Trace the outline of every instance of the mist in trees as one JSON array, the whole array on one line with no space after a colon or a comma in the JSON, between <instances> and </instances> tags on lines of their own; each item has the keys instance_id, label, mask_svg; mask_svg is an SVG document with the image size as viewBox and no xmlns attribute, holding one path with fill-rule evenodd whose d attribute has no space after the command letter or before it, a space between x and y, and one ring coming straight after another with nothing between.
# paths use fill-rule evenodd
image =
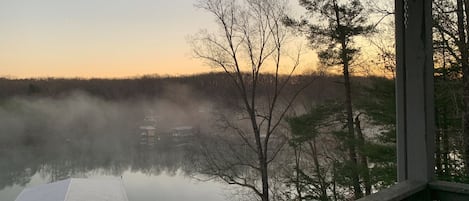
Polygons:
<instances>
[{"instance_id":1,"label":"mist in trees","mask_svg":"<svg viewBox=\"0 0 469 201\"><path fill-rule=\"evenodd\" d=\"M348 159L344 162L349 164L350 173L351 185L354 191L354 199L360 198L364 195L360 183L360 177L364 179L365 192L367 195L371 193L371 185L369 180L368 163L366 157L360 148L364 143L364 139L360 128L359 115L355 117L352 98L352 85L350 79L350 74L353 63L356 57L359 53L359 48L354 45L356 37L365 36L372 34L374 30L374 26L369 23L368 14L362 4L359 0L355 0L347 2L341 2L334 0L314 1L300 0L300 5L305 7L312 20L310 21L306 19L298 20L288 18L284 21L288 26L296 27L305 34L310 42L312 47L318 51L318 55L321 63L324 67L335 66L342 66L344 93L344 102L343 106L346 113L346 135L347 141L346 145L348 152Z\"/></svg>"},{"instance_id":2,"label":"mist in trees","mask_svg":"<svg viewBox=\"0 0 469 201\"><path fill-rule=\"evenodd\" d=\"M195 56L204 60L210 65L223 71L235 88L240 111L235 114L236 118L229 118L221 117L227 129L232 131L239 140L244 149L252 159L245 158L246 153L229 152L236 160L229 161L211 160L208 174L213 174L230 184L234 184L245 187L251 190L263 201L271 200L272 187L270 182L272 177L271 164L282 150L286 133L281 132L283 126L283 119L292 105L294 100L303 89L307 87L308 83L293 90L292 95L285 93L287 85L293 81L292 76L299 64L300 58L300 53L293 53L286 49L290 33L281 21L286 17L287 1L260 0L246 1L202 0L197 6L215 17L219 32L212 33L204 31L193 37L194 52ZM270 78L271 82L264 97L259 94L259 87L266 76ZM247 174L237 171L238 167L248 168ZM217 153L207 152L207 158L216 157ZM238 124L243 121L248 122L249 127L243 127ZM273 75L265 75L269 72Z\"/></svg>"}]
</instances>

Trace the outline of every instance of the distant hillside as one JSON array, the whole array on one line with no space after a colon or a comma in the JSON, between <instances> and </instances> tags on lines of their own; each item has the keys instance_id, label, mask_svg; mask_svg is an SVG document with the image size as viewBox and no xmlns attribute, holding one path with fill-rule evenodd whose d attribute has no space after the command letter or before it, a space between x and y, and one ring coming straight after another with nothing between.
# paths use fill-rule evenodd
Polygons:
<instances>
[{"instance_id":1,"label":"distant hillside","mask_svg":"<svg viewBox=\"0 0 469 201\"><path fill-rule=\"evenodd\" d=\"M13 97L45 97L60 98L77 91L85 92L93 96L107 100L127 100L151 98L168 97L177 100L179 91L189 92L196 98L208 98L213 100L226 101L236 99L238 95L229 77L223 73L208 73L198 75L171 77L146 76L138 78L128 79L70 79L56 78L34 79L16 79L0 78L0 99L5 99ZM286 93L291 93L311 80L315 80L303 93L302 99L308 99L318 101L334 98L341 98L342 90L341 77L336 75L313 75L298 75L292 78L291 84L287 86ZM259 89L258 94L263 95L268 95L273 83L273 75L263 75ZM369 78L363 77L356 77L352 79L355 86L366 85L369 83Z\"/></svg>"}]
</instances>

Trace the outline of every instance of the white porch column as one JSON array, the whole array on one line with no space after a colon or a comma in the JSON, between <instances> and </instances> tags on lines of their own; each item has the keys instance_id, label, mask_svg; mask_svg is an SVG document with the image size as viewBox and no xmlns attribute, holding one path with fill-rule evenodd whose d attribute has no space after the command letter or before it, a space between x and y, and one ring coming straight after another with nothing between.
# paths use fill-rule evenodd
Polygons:
<instances>
[{"instance_id":1,"label":"white porch column","mask_svg":"<svg viewBox=\"0 0 469 201\"><path fill-rule=\"evenodd\" d=\"M396 55L397 63L396 76L397 132L398 172L398 181L412 180L427 182L433 180L434 170L434 149L435 144L434 135L435 130L434 125L434 98L432 46L432 28L431 1L427 0L396 0Z\"/></svg>"}]
</instances>

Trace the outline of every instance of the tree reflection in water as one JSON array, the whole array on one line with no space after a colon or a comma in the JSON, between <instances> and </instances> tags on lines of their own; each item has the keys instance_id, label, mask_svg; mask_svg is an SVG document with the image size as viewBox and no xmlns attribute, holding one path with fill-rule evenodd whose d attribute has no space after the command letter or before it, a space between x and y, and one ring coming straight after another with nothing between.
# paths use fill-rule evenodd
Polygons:
<instances>
[{"instance_id":1,"label":"tree reflection in water","mask_svg":"<svg viewBox=\"0 0 469 201\"><path fill-rule=\"evenodd\" d=\"M161 175L172 177L192 177L196 175L199 178L204 176L197 175L197 168L195 166L197 158L193 139L186 139L189 143L184 143L180 141L166 140L159 143L152 147L144 146L138 144L138 139L134 139L135 135L128 135L126 138L121 136L118 138L109 138L109 136L102 138L96 138L85 140L70 139L62 142L53 140L46 143L31 145L2 145L0 152L0 197L3 201L2 189L14 186L20 186L25 187L35 175L39 175L46 183L52 182L72 177L83 177L108 176L121 177L122 175L135 174L141 175L142 174L146 177L155 177ZM217 201L223 192L213 192L214 195L218 195ZM216 184L218 189L223 184ZM138 194L138 192L130 192L130 194Z\"/></svg>"}]
</instances>

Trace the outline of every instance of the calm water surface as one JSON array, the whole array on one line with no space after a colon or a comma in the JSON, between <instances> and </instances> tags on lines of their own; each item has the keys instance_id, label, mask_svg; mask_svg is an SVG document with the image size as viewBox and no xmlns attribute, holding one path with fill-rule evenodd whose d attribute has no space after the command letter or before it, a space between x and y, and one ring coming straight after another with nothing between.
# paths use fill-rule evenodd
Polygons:
<instances>
[{"instance_id":1,"label":"calm water surface","mask_svg":"<svg viewBox=\"0 0 469 201\"><path fill-rule=\"evenodd\" d=\"M113 143L106 145L101 143L93 144L85 143L71 144L65 143L56 147L50 146L45 147L41 146L33 148L31 146L11 148L0 153L0 170L0 201L13 201L24 188L69 178L90 178L97 179L122 178L129 201L179 201L183 200L206 201L228 201L231 186L217 181L206 181L204 175L197 174L197 157L190 145L181 146L176 144L165 144L165 146L151 149L137 147L134 145L126 147Z\"/></svg>"},{"instance_id":2,"label":"calm water surface","mask_svg":"<svg viewBox=\"0 0 469 201\"><path fill-rule=\"evenodd\" d=\"M0 201L13 201L24 188L71 178L122 178L129 201L222 201L231 200L233 186L213 180L207 181L207 177L199 173L203 170L203 157L199 155L202 139L198 136L185 134L180 126L188 125L198 129L192 133L201 133L211 127L208 114L199 112L197 104L192 108L187 105L182 106L163 102L150 103L110 102L84 95L77 94L63 99L14 99L0 103ZM152 146L142 143L142 126L155 125L159 141ZM173 135L175 131L182 131L177 135ZM148 108L152 108L150 113Z\"/></svg>"},{"instance_id":3,"label":"calm water surface","mask_svg":"<svg viewBox=\"0 0 469 201\"><path fill-rule=\"evenodd\" d=\"M195 200L206 201L222 201L227 200L225 193L229 191L227 186L224 184L216 182L202 182L184 175L179 171L175 174L162 173L159 175L150 175L140 172L133 172L130 170L123 171L122 179L129 201L152 201L156 200L167 201ZM29 187L47 183L51 180L50 175L45 175L42 173L37 173L32 176L27 184L23 185L16 184L11 186L6 187L0 191L0 200L13 201L17 196L25 187ZM98 171L87 173L87 178L100 179L121 178L114 176L106 175ZM80 178L80 175L75 176Z\"/></svg>"}]
</instances>

